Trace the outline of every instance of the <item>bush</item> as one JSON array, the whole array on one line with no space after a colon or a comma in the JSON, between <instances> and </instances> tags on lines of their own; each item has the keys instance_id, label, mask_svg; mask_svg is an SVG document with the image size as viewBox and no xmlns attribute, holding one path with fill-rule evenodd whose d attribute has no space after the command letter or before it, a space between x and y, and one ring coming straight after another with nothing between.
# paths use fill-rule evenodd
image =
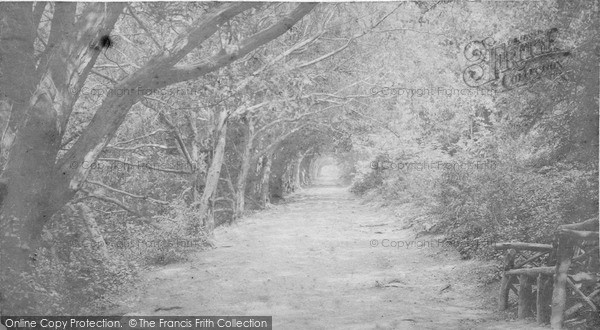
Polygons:
<instances>
[{"instance_id":1,"label":"bush","mask_svg":"<svg viewBox=\"0 0 600 330\"><path fill-rule=\"evenodd\" d=\"M435 210L443 219L441 226L464 257L479 255L488 257L494 254L490 246L482 250L480 242L503 241L517 241L543 243L551 243L557 225L582 221L597 215L598 187L595 183L597 172L593 171L545 169L540 172L526 168L511 168L502 165L500 168L458 173L461 175L445 175L440 183L437 198L439 202Z\"/></svg>"},{"instance_id":2,"label":"bush","mask_svg":"<svg viewBox=\"0 0 600 330\"><path fill-rule=\"evenodd\" d=\"M360 196L364 195L368 191L382 186L383 182L383 177L381 171L372 171L364 176L355 180L351 186L350 191Z\"/></svg>"},{"instance_id":3,"label":"bush","mask_svg":"<svg viewBox=\"0 0 600 330\"><path fill-rule=\"evenodd\" d=\"M479 257L490 258L498 256L489 243L503 241L517 241L541 243L551 243L557 225L582 221L597 216L598 198L597 169L582 170L557 164L551 167L535 167L513 162L488 161L485 166L471 167L452 167L423 171L373 170L356 179L350 191L362 196L371 191L388 204L412 203L422 208L422 213L428 215L426 221L431 225L437 224L434 230L444 233L449 243L459 251L463 258ZM460 164L471 163L468 159L454 158L453 163Z\"/></svg>"},{"instance_id":4,"label":"bush","mask_svg":"<svg viewBox=\"0 0 600 330\"><path fill-rule=\"evenodd\" d=\"M38 293L34 299L44 306L45 310L22 311L25 315L30 312L48 315L92 315L99 309L108 307L111 303L107 297L120 290L125 286L132 283L137 273L137 264L129 262L122 255L110 253L107 259L101 254L99 246L91 242L83 225L84 221L70 208L65 208L44 231L42 238L42 246L35 252L35 271L31 278L21 280ZM14 289L26 292L32 292L21 287Z\"/></svg>"},{"instance_id":5,"label":"bush","mask_svg":"<svg viewBox=\"0 0 600 330\"><path fill-rule=\"evenodd\" d=\"M35 261L35 274L29 278L23 278L7 291L11 294L22 292L36 292L35 300L42 303L46 310L23 311L24 316L28 313L42 313L46 315L91 315L112 306L111 296L118 294L128 287L133 287L138 273L142 268L157 265L163 265L186 260L190 252L197 251L208 245L205 232L194 235L189 235L187 224L197 218L196 210L190 208L181 200L177 200L169 206L167 214L154 217L152 225L121 213L114 213L104 217L100 227L105 230L101 233L104 240L108 258L101 253L102 247L97 243L92 241L79 214L69 207L65 208L44 231L42 247L37 250ZM92 218L101 219L93 213Z\"/></svg>"}]
</instances>

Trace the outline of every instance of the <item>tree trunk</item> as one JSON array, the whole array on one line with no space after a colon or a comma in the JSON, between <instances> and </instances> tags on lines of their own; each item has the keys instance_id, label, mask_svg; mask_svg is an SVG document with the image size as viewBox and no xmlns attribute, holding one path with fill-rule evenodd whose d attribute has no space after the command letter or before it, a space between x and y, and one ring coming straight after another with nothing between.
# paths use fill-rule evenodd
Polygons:
<instances>
[{"instance_id":1,"label":"tree trunk","mask_svg":"<svg viewBox=\"0 0 600 330\"><path fill-rule=\"evenodd\" d=\"M97 251L100 255L100 257L106 260L109 258L108 250L105 241L98 228L96 221L90 215L91 211L89 207L82 203L78 203L76 206L79 215L83 221L89 237L92 243L93 248L98 249Z\"/></svg>"},{"instance_id":2,"label":"tree trunk","mask_svg":"<svg viewBox=\"0 0 600 330\"><path fill-rule=\"evenodd\" d=\"M298 164L298 166L300 173L300 187L302 186L306 186L309 182L309 173L310 165L312 160L312 156L311 151L312 153L313 148L311 147L302 154L302 158Z\"/></svg>"},{"instance_id":3,"label":"tree trunk","mask_svg":"<svg viewBox=\"0 0 600 330\"><path fill-rule=\"evenodd\" d=\"M306 154L303 161L301 165L301 183L304 187L305 186L309 185L311 181L310 178L310 166L312 162L312 156L306 157Z\"/></svg>"},{"instance_id":4,"label":"tree trunk","mask_svg":"<svg viewBox=\"0 0 600 330\"><path fill-rule=\"evenodd\" d=\"M294 169L294 174L293 185L295 189L299 189L301 186L300 176L301 170L301 165L304 155L300 152L299 151L295 160Z\"/></svg>"},{"instance_id":5,"label":"tree trunk","mask_svg":"<svg viewBox=\"0 0 600 330\"><path fill-rule=\"evenodd\" d=\"M306 186L308 183L307 174L306 169L302 168L301 169L300 177L301 185L302 186Z\"/></svg>"},{"instance_id":6,"label":"tree trunk","mask_svg":"<svg viewBox=\"0 0 600 330\"><path fill-rule=\"evenodd\" d=\"M311 178L311 180L315 180L318 176L318 170L319 160L313 158L311 161L309 168L309 175Z\"/></svg>"},{"instance_id":7,"label":"tree trunk","mask_svg":"<svg viewBox=\"0 0 600 330\"><path fill-rule=\"evenodd\" d=\"M254 124L253 119L249 119L246 132L245 146L243 152L241 162L240 172L238 174L236 185L236 190L235 203L236 205L235 218L241 217L245 207L245 195L247 179L251 162L252 157L251 153L254 140Z\"/></svg>"},{"instance_id":8,"label":"tree trunk","mask_svg":"<svg viewBox=\"0 0 600 330\"><path fill-rule=\"evenodd\" d=\"M190 156L194 173L193 177L191 181L191 187L189 188L191 192L191 201L188 205L196 203L200 198L200 196L198 196L197 183L199 179L200 172L198 168L200 154L198 146L200 145L200 137L198 133L197 122L197 114L189 110L186 115L191 133L190 137L191 141Z\"/></svg>"},{"instance_id":9,"label":"tree trunk","mask_svg":"<svg viewBox=\"0 0 600 330\"><path fill-rule=\"evenodd\" d=\"M261 182L261 194L260 203L264 208L270 201L270 186L269 188L270 180L270 176L272 161L272 155L271 154L263 156Z\"/></svg>"},{"instance_id":10,"label":"tree trunk","mask_svg":"<svg viewBox=\"0 0 600 330\"><path fill-rule=\"evenodd\" d=\"M10 309L2 308L4 313L14 312L23 315L31 306L35 306L35 298L24 293L30 291L21 277L14 274L31 274L33 267L30 256L37 248L43 226L62 205L51 205L47 199L52 188L51 181L54 162L60 141L60 137L57 131L56 120L50 101L43 94L29 111L29 116L25 126L18 131L10 151L6 168L2 175L7 177L6 194L0 216L0 226L3 236L0 240L1 263L0 268L0 276L2 289L12 293L10 297Z\"/></svg>"},{"instance_id":11,"label":"tree trunk","mask_svg":"<svg viewBox=\"0 0 600 330\"><path fill-rule=\"evenodd\" d=\"M34 269L30 256L38 246L43 226L74 195L77 188L63 183L70 182L72 163L63 170L58 170L55 165L60 144L70 115L78 95L71 92L82 87L99 53L90 49L89 45L102 31L111 31L124 4L109 5L93 4L86 6L75 22L76 4L57 3L54 10L48 42L37 69L34 62L33 43L37 26L36 19L32 19L31 4L2 4L0 35L1 39L0 68L1 73L0 88L4 95L0 101L4 118L9 110L11 114L8 124L3 126L1 146L2 160L6 159L2 179L6 184L6 191L1 200L0 228L4 231L0 241L0 276L3 293L10 292L10 305L2 307L3 312L23 315L36 312L37 305L34 291L26 284Z\"/></svg>"},{"instance_id":12,"label":"tree trunk","mask_svg":"<svg viewBox=\"0 0 600 330\"><path fill-rule=\"evenodd\" d=\"M219 182L220 174L224 156L226 143L227 121L227 111L223 110L220 114L216 132L217 138L217 142L209 169L206 178L205 187L199 203L198 211L202 221L201 222L207 232L212 233L214 229L214 219L212 214L209 209L209 204L215 192ZM193 225L196 229L199 223Z\"/></svg>"},{"instance_id":13,"label":"tree trunk","mask_svg":"<svg viewBox=\"0 0 600 330\"><path fill-rule=\"evenodd\" d=\"M0 123L2 130L0 132L0 161L4 161L8 156L8 152L17 132L17 128L21 123L28 107L31 96L35 90L35 84L34 43L35 33L30 3L4 3L0 4L1 20L4 24L0 26L2 45L0 56L0 71L5 79L0 79L0 115L4 121Z\"/></svg>"}]
</instances>

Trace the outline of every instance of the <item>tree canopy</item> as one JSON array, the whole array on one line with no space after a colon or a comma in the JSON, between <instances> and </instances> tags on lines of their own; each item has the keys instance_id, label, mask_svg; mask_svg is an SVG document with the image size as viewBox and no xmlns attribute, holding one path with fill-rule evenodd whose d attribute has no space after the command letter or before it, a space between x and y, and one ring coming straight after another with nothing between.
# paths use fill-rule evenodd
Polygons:
<instances>
[{"instance_id":1,"label":"tree canopy","mask_svg":"<svg viewBox=\"0 0 600 330\"><path fill-rule=\"evenodd\" d=\"M241 218L247 211L265 208L312 181L323 166L335 160L354 192L391 203L416 202L454 241L465 258L476 254L471 243L479 239L549 240L556 225L598 216L598 19L591 2L546 1L528 2L407 1L396 3L218 3L166 2L106 3L45 2L0 4L0 199L2 312L17 314L91 312L90 303L135 274L131 249L112 249L110 243L137 237L141 239L186 239L210 246L213 229ZM502 43L556 28L554 44L568 55L560 59L560 70L511 89L466 85L469 51L473 41ZM184 248L147 250L143 257L156 264L182 259ZM85 303L59 290L74 278L84 278L76 285L93 293ZM11 292L23 292L19 299L4 301ZM381 167L385 163L406 166L395 170Z\"/></svg>"}]
</instances>

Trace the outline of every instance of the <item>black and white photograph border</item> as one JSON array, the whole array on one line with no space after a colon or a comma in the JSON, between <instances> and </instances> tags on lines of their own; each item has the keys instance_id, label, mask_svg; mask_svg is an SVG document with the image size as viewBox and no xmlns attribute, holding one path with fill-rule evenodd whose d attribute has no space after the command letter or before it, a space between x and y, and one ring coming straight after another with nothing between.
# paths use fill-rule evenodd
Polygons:
<instances>
[{"instance_id":1,"label":"black and white photograph border","mask_svg":"<svg viewBox=\"0 0 600 330\"><path fill-rule=\"evenodd\" d=\"M0 1L0 329L600 329L599 139L600 20L598 0L405 0L357 2L159 1L105 2Z\"/></svg>"}]
</instances>

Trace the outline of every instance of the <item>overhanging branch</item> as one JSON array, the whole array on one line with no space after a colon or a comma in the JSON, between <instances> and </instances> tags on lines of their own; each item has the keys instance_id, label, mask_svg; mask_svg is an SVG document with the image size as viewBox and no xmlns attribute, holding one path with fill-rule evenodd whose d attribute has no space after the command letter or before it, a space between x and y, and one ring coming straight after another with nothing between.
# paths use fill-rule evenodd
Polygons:
<instances>
[{"instance_id":1,"label":"overhanging branch","mask_svg":"<svg viewBox=\"0 0 600 330\"><path fill-rule=\"evenodd\" d=\"M237 50L215 55L204 61L196 64L185 66L175 67L163 73L159 82L157 81L158 87L162 87L179 82L194 79L216 70L229 64L242 57L261 46L282 35L294 26L297 22L311 11L318 4L314 3L302 3L295 8L291 13L266 29L244 40L236 46Z\"/></svg>"}]
</instances>

